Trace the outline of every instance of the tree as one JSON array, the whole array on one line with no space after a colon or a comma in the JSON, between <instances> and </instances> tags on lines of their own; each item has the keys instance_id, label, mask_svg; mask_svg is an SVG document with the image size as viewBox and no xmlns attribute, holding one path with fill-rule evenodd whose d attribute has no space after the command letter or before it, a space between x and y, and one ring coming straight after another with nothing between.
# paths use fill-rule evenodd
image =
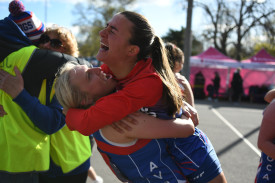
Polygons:
<instances>
[{"instance_id":1,"label":"tree","mask_svg":"<svg viewBox=\"0 0 275 183\"><path fill-rule=\"evenodd\" d=\"M86 0L86 3L77 3L75 7L74 13L78 18L74 24L80 28L80 33L79 37L80 37L79 47L80 55L85 57L97 55L96 54L99 49L100 43L99 31L103 29L107 24L110 19L117 13L123 11L128 7L134 4L135 0Z\"/></svg>"},{"instance_id":2,"label":"tree","mask_svg":"<svg viewBox=\"0 0 275 183\"><path fill-rule=\"evenodd\" d=\"M161 38L165 41L163 42L171 42L178 46L179 48L183 49L184 47L184 42L185 28L181 27L181 30L177 30L169 29L167 34ZM191 55L197 55L197 54L202 52L203 48L203 45L196 37L192 36L192 51Z\"/></svg>"},{"instance_id":3,"label":"tree","mask_svg":"<svg viewBox=\"0 0 275 183\"><path fill-rule=\"evenodd\" d=\"M207 33L212 33L207 35L207 38L212 40L215 47L223 53L227 55L226 51L229 45L233 45L235 48L235 58L240 61L243 56L242 53L246 52L244 45L245 40L252 31L260 27L269 25L263 22L270 22L270 18L275 12L270 0L261 1L255 0L241 0L237 1L215 0L216 6L210 3L206 4L196 1L196 6L201 7L210 18L212 27ZM275 29L269 29L269 31L273 31Z\"/></svg>"}]
</instances>

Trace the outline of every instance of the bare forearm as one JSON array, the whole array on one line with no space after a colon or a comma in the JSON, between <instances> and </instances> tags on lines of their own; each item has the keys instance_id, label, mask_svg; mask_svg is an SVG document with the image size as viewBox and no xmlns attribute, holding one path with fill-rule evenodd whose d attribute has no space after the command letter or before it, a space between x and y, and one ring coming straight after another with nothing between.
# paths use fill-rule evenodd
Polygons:
<instances>
[{"instance_id":1,"label":"bare forearm","mask_svg":"<svg viewBox=\"0 0 275 183\"><path fill-rule=\"evenodd\" d=\"M267 141L265 142L259 147L260 149L260 150L273 159L275 159L275 144L272 143L274 142Z\"/></svg>"},{"instance_id":2,"label":"bare forearm","mask_svg":"<svg viewBox=\"0 0 275 183\"><path fill-rule=\"evenodd\" d=\"M265 101L269 103L275 98L275 89L273 89L268 92L267 93L264 98Z\"/></svg>"},{"instance_id":3,"label":"bare forearm","mask_svg":"<svg viewBox=\"0 0 275 183\"><path fill-rule=\"evenodd\" d=\"M258 138L258 146L260 150L266 154L274 159L275 159L275 146L274 142L275 138L275 120L274 116L275 108L275 103L272 103L268 105L264 112L264 115L262 121L260 130Z\"/></svg>"},{"instance_id":4,"label":"bare forearm","mask_svg":"<svg viewBox=\"0 0 275 183\"><path fill-rule=\"evenodd\" d=\"M194 132L194 125L191 119L187 119L186 117L183 117L183 119L178 119L180 118L169 120L164 120L160 119L144 114L140 114L137 116L132 116L139 121L137 125L133 125L132 128L133 130L125 132L126 136L133 138L142 138L146 139L159 138L184 138L189 136L193 134Z\"/></svg>"},{"instance_id":5,"label":"bare forearm","mask_svg":"<svg viewBox=\"0 0 275 183\"><path fill-rule=\"evenodd\" d=\"M185 90L184 91L184 92L186 98L186 102L192 106L194 107L195 103L194 105L194 99L192 90L190 85L187 85Z\"/></svg>"}]
</instances>

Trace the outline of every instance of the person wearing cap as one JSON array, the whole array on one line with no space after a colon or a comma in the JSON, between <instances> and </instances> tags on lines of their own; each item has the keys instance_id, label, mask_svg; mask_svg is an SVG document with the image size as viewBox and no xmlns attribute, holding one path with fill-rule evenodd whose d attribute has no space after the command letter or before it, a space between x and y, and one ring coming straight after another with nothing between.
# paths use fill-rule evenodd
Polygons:
<instances>
[{"instance_id":1,"label":"person wearing cap","mask_svg":"<svg viewBox=\"0 0 275 183\"><path fill-rule=\"evenodd\" d=\"M22 1L18 0L13 0L9 5L9 9L10 13L9 18L11 18L21 29L31 41L35 44L37 44L42 33L43 34L45 32L45 28L44 23L37 18L34 13L30 11L26 11Z\"/></svg>"},{"instance_id":2,"label":"person wearing cap","mask_svg":"<svg viewBox=\"0 0 275 183\"><path fill-rule=\"evenodd\" d=\"M61 107L53 95L52 83L58 68L69 60L74 60L80 63L85 61L62 53L42 49L38 49L33 45L39 36L34 39L30 39L31 34L27 34L18 25L15 21L13 21L14 16L9 16L0 21L0 51L1 69L13 74L18 71L22 72L24 84L24 89L16 96L10 96L1 90L0 93L1 97L0 104L3 105L7 115L0 118L0 145L1 149L0 164L0 177L1 183L8 183L12 182L25 183L35 183L39 182L39 172L44 172L50 169L50 150L52 135L65 125L65 122ZM20 102L27 104L30 108L20 109ZM13 3L23 5L17 0L10 2L11 6ZM89 158L91 154L89 152L81 158L85 157ZM66 171L70 171L72 166L68 166ZM89 138L86 144L90 149ZM66 151L60 147L59 152ZM77 167L80 163L78 162L73 166ZM19 7L20 11L25 8ZM15 66L19 69L14 71ZM25 112L28 111L33 115ZM36 34L41 35L42 32ZM2 76L0 79L3 80Z\"/></svg>"}]
</instances>

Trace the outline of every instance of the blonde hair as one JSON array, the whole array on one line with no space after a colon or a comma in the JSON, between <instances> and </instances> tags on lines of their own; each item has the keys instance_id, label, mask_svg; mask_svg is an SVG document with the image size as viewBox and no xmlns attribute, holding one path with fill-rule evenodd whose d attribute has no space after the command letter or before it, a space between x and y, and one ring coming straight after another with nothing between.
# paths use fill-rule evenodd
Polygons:
<instances>
[{"instance_id":1,"label":"blonde hair","mask_svg":"<svg viewBox=\"0 0 275 183\"><path fill-rule=\"evenodd\" d=\"M66 63L61 67L56 75L55 88L55 93L56 97L59 102L63 107L68 109L71 108L86 108L89 106L85 106L82 102L83 100L87 100L87 93L82 92L76 87L71 84L70 79L70 73L76 66L81 64L74 61L70 61Z\"/></svg>"},{"instance_id":2,"label":"blonde hair","mask_svg":"<svg viewBox=\"0 0 275 183\"><path fill-rule=\"evenodd\" d=\"M50 27L48 27L46 28L46 32L43 34L51 34L49 33L55 34L62 43L62 48L63 46L64 52L62 52L75 57L78 57L79 54L78 45L75 37L70 30L64 27L59 26L55 24Z\"/></svg>"}]
</instances>

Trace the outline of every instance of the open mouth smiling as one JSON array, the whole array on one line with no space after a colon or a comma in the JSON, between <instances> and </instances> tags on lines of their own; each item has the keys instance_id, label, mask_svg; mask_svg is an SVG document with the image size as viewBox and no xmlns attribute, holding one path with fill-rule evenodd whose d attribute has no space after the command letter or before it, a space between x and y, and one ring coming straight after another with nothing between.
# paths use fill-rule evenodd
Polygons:
<instances>
[{"instance_id":1,"label":"open mouth smiling","mask_svg":"<svg viewBox=\"0 0 275 183\"><path fill-rule=\"evenodd\" d=\"M112 78L112 75L111 74L107 74L102 71L101 72L101 78L106 81Z\"/></svg>"},{"instance_id":2,"label":"open mouth smiling","mask_svg":"<svg viewBox=\"0 0 275 183\"><path fill-rule=\"evenodd\" d=\"M100 48L106 51L109 50L109 47L101 42Z\"/></svg>"}]
</instances>

